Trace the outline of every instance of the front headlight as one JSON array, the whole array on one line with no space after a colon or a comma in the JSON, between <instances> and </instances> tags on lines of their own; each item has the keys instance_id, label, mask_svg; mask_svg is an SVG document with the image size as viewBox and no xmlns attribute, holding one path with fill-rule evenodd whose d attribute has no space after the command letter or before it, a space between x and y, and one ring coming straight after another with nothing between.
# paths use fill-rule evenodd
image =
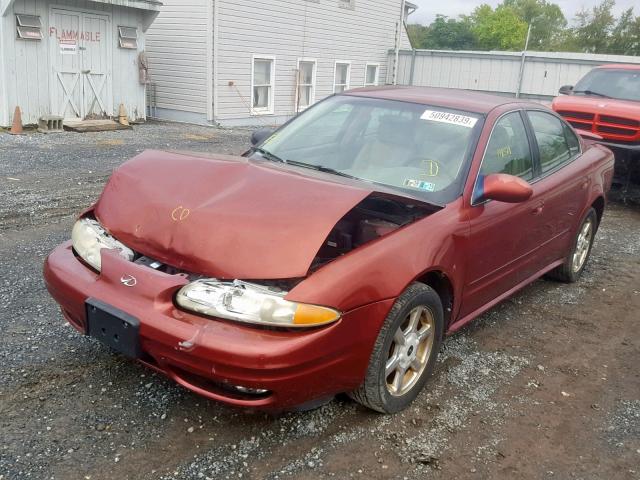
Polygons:
<instances>
[{"instance_id":1,"label":"front headlight","mask_svg":"<svg viewBox=\"0 0 640 480\"><path fill-rule=\"evenodd\" d=\"M107 233L101 225L95 219L89 218L82 218L75 223L72 232L72 241L75 252L85 261L94 268L99 271L101 270L101 249L112 249L117 251L120 256L129 261L134 260L134 252L130 249Z\"/></svg>"},{"instance_id":2,"label":"front headlight","mask_svg":"<svg viewBox=\"0 0 640 480\"><path fill-rule=\"evenodd\" d=\"M179 306L201 314L231 320L268 326L289 327L313 327L325 325L337 321L341 316L340 312L327 307L291 302L284 299L286 293L273 291L259 285L239 281L231 282L224 282L213 279L197 280L185 286L178 292L176 300Z\"/></svg>"}]
</instances>

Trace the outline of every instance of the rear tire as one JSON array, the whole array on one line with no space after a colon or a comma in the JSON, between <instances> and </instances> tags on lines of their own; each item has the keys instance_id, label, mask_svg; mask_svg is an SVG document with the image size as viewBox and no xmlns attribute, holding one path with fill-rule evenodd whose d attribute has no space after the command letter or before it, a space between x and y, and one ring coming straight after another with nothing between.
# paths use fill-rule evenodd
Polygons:
<instances>
[{"instance_id":1,"label":"rear tire","mask_svg":"<svg viewBox=\"0 0 640 480\"><path fill-rule=\"evenodd\" d=\"M593 243L598 226L598 217L596 211L591 207L584 217L576 234L573 242L571 251L565 259L564 263L555 269L548 273L548 277L566 283L574 283L579 279L587 263L590 256Z\"/></svg>"},{"instance_id":2,"label":"rear tire","mask_svg":"<svg viewBox=\"0 0 640 480\"><path fill-rule=\"evenodd\" d=\"M396 301L387 316L375 343L363 384L349 395L352 399L373 410L383 413L396 413L406 408L417 396L432 373L442 340L443 330L443 307L438 294L429 286L419 283L412 283Z\"/></svg>"}]
</instances>

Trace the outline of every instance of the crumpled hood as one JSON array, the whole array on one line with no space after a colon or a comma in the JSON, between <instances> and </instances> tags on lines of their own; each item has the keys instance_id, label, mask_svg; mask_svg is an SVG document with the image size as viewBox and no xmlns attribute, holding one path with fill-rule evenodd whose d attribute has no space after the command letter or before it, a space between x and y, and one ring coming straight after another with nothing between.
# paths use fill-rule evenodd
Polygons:
<instances>
[{"instance_id":1,"label":"crumpled hood","mask_svg":"<svg viewBox=\"0 0 640 480\"><path fill-rule=\"evenodd\" d=\"M111 234L139 253L186 271L224 279L275 279L305 277L318 251L334 226L345 214L372 192L363 185L329 181L310 171L308 175L287 170L276 164L258 163L239 157L147 151L115 170L95 208L95 216Z\"/></svg>"}]
</instances>

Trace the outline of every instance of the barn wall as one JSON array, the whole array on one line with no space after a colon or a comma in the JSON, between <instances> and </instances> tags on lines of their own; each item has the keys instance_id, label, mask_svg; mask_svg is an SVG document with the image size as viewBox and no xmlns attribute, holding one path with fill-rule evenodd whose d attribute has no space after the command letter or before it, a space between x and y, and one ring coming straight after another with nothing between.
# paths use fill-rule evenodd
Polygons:
<instances>
[{"instance_id":1,"label":"barn wall","mask_svg":"<svg viewBox=\"0 0 640 480\"><path fill-rule=\"evenodd\" d=\"M181 112L190 112L195 115L181 117L185 119L206 121L207 103L207 37L209 17L208 16L207 1L211 2L214 0L164 0L159 15L147 33L148 54L150 62L151 80L156 85L158 111L169 110ZM175 119L181 119L180 114Z\"/></svg>"},{"instance_id":2,"label":"barn wall","mask_svg":"<svg viewBox=\"0 0 640 480\"><path fill-rule=\"evenodd\" d=\"M337 0L319 2L294 0L221 0L218 8L217 85L216 120L223 124L264 123L278 123L295 114L296 71L298 58L304 57L317 60L316 101L333 93L335 60L351 61L350 88L363 87L365 79L365 67L367 63L380 63L379 83L384 84L387 77L387 50L393 47L400 6L400 0L379 0L372 2L356 0L354 9L341 8ZM252 116L250 111L252 55L275 56L275 115Z\"/></svg>"},{"instance_id":3,"label":"barn wall","mask_svg":"<svg viewBox=\"0 0 640 480\"><path fill-rule=\"evenodd\" d=\"M105 90L104 97L108 99L112 115L117 115L119 104L124 103L131 118L140 119L145 118L145 89L138 81L138 52L144 50L143 15L148 15L146 11L81 0L58 0L51 2L40 0L17 0L5 17L0 17L2 24L0 31L3 45L6 98L6 104L3 109L5 119L0 116L1 123L6 126L10 123L16 104L22 108L24 124L35 124L42 115L52 114L52 82L56 81L53 76L50 55L49 21L50 5L101 13L111 14L110 35L110 42L112 46L111 62L111 92ZM44 37L42 41L17 40L15 32L15 13L39 15L42 21ZM140 35L138 51L117 48L118 35L117 30L118 25L127 26L137 26Z\"/></svg>"},{"instance_id":4,"label":"barn wall","mask_svg":"<svg viewBox=\"0 0 640 480\"><path fill-rule=\"evenodd\" d=\"M517 89L522 55L516 52L464 52L421 50L414 51L406 50L401 52L399 64L399 84L411 85L454 88L484 91L507 95L515 95ZM524 97L549 100L556 96L560 87L567 84L575 85L577 81L595 66L610 63L640 63L640 58L627 56L548 52L527 52L521 92ZM389 51L390 58L394 55Z\"/></svg>"}]
</instances>

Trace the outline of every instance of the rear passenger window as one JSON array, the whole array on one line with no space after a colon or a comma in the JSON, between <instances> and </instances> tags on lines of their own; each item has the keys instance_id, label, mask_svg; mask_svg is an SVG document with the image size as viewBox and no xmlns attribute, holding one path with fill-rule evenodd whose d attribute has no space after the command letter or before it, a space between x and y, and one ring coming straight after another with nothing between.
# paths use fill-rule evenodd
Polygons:
<instances>
[{"instance_id":1,"label":"rear passenger window","mask_svg":"<svg viewBox=\"0 0 640 480\"><path fill-rule=\"evenodd\" d=\"M565 123L563 126L565 132L565 136L567 140L571 154L574 156L581 153L581 149L579 140L577 136L569 126Z\"/></svg>"},{"instance_id":2,"label":"rear passenger window","mask_svg":"<svg viewBox=\"0 0 640 480\"><path fill-rule=\"evenodd\" d=\"M565 125L562 121L553 115L545 112L533 111L529 111L528 114L538 145L540 157L540 161L542 173L545 173L565 163L575 156L579 151L579 144L573 133Z\"/></svg>"},{"instance_id":3,"label":"rear passenger window","mask_svg":"<svg viewBox=\"0 0 640 480\"><path fill-rule=\"evenodd\" d=\"M524 124L519 112L512 112L502 117L496 124L491 135L483 161L480 174L487 175L495 173L503 173L517 176L525 180L533 180L533 166L532 157Z\"/></svg>"}]
</instances>

